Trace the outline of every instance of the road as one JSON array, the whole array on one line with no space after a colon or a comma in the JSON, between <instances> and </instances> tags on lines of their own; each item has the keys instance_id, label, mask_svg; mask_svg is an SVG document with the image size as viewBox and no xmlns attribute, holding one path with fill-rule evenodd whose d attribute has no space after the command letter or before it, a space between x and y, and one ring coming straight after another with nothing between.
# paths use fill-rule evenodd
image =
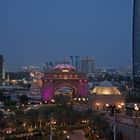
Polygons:
<instances>
[{"instance_id":1,"label":"road","mask_svg":"<svg viewBox=\"0 0 140 140\"><path fill-rule=\"evenodd\" d=\"M84 137L85 133L83 130L76 130L74 131L70 134L69 133L70 139L71 140L88 140Z\"/></svg>"}]
</instances>

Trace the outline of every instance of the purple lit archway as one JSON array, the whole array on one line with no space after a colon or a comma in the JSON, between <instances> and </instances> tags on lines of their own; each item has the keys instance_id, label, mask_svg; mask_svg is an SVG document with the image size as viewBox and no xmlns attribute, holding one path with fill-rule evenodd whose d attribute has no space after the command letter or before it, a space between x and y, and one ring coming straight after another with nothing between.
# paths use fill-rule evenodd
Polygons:
<instances>
[{"instance_id":1,"label":"purple lit archway","mask_svg":"<svg viewBox=\"0 0 140 140\"><path fill-rule=\"evenodd\" d=\"M74 68L73 67L68 65L65 67L61 65L56 67L50 71L46 73L45 74L43 78L42 95L42 100L47 101L49 101L54 98L54 96L56 89L61 88L59 87L66 86L71 87L75 91L74 95L78 97L78 96L82 96L86 97L88 93L87 90L87 83L86 74L78 71Z\"/></svg>"}]
</instances>

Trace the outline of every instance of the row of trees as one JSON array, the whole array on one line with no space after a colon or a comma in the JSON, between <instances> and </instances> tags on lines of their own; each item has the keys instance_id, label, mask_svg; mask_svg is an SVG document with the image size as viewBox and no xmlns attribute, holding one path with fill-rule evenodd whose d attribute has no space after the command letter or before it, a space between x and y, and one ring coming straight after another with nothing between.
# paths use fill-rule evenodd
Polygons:
<instances>
[{"instance_id":1,"label":"row of trees","mask_svg":"<svg viewBox=\"0 0 140 140\"><path fill-rule=\"evenodd\" d=\"M87 130L87 134L91 136L96 135L100 137L102 139L111 140L112 136L112 130L109 124L104 117L96 112L94 112L90 110L79 112L81 111L73 110L72 107L68 104L72 104L71 99L69 96L65 96L61 95L55 97L56 105L52 106L47 105L42 107L38 109L33 109L26 111L23 110L19 108L14 111L14 114L7 115L5 116L1 111L0 114L0 119L1 117L0 124L0 128L4 130L5 129L9 128L16 132L16 133L27 132L39 131L43 132L48 136L50 132L50 123L52 120L56 121L55 132L58 132L53 135L62 135L63 130L71 131L74 128L77 129L84 129L84 127L86 132ZM28 101L25 97L21 96L22 99L25 99L21 102ZM83 120L87 120L86 123L83 123ZM72 128L70 126L74 127L71 129Z\"/></svg>"},{"instance_id":2,"label":"row of trees","mask_svg":"<svg viewBox=\"0 0 140 140\"><path fill-rule=\"evenodd\" d=\"M17 102L11 101L11 97L9 96L5 96L2 91L0 94L0 102L3 102L5 106L15 105L16 103Z\"/></svg>"},{"instance_id":3,"label":"row of trees","mask_svg":"<svg viewBox=\"0 0 140 140\"><path fill-rule=\"evenodd\" d=\"M129 103L140 103L140 93L138 92L136 93L128 93L126 96L126 102Z\"/></svg>"},{"instance_id":4,"label":"row of trees","mask_svg":"<svg viewBox=\"0 0 140 140\"><path fill-rule=\"evenodd\" d=\"M97 82L105 80L112 81L120 83L123 81L130 82L132 82L132 80L131 76L126 76L119 74L110 74L106 72L101 73L100 76L99 74L97 78L97 76L95 77L91 75L88 77L88 81L90 82L97 81Z\"/></svg>"},{"instance_id":5,"label":"row of trees","mask_svg":"<svg viewBox=\"0 0 140 140\"><path fill-rule=\"evenodd\" d=\"M3 102L5 106L17 105L15 104L18 104L14 101L12 101L10 96L5 96L2 91L0 94L0 102ZM18 96L20 103L21 104L27 104L28 102L28 97L25 95L20 95L22 96Z\"/></svg>"}]
</instances>

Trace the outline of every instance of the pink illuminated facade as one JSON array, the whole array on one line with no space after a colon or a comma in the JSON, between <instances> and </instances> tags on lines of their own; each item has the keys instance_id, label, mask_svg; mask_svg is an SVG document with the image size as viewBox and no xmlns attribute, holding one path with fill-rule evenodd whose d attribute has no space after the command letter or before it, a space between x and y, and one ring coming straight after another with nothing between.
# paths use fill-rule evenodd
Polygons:
<instances>
[{"instance_id":1,"label":"pink illuminated facade","mask_svg":"<svg viewBox=\"0 0 140 140\"><path fill-rule=\"evenodd\" d=\"M87 90L87 81L86 74L78 71L71 65L67 64L58 64L60 65L56 65L53 69L48 72L44 74L43 80L42 93L42 99L45 101L50 101L54 96L56 90L64 86L65 86L69 87L73 89L73 95L74 97L78 96L82 96L86 97L88 93Z\"/></svg>"}]
</instances>

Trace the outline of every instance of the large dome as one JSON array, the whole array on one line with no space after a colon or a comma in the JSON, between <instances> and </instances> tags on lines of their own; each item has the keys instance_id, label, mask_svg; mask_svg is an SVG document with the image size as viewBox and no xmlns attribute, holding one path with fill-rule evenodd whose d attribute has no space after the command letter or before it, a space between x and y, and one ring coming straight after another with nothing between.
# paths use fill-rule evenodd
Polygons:
<instances>
[{"instance_id":1,"label":"large dome","mask_svg":"<svg viewBox=\"0 0 140 140\"><path fill-rule=\"evenodd\" d=\"M76 70L76 68L70 64L59 64L55 66L54 69L55 70L61 70L65 69L72 70Z\"/></svg>"},{"instance_id":2,"label":"large dome","mask_svg":"<svg viewBox=\"0 0 140 140\"><path fill-rule=\"evenodd\" d=\"M105 80L105 81L102 82L97 86L93 89L93 93L101 95L121 95L121 94L118 88L113 86L110 82Z\"/></svg>"}]
</instances>

